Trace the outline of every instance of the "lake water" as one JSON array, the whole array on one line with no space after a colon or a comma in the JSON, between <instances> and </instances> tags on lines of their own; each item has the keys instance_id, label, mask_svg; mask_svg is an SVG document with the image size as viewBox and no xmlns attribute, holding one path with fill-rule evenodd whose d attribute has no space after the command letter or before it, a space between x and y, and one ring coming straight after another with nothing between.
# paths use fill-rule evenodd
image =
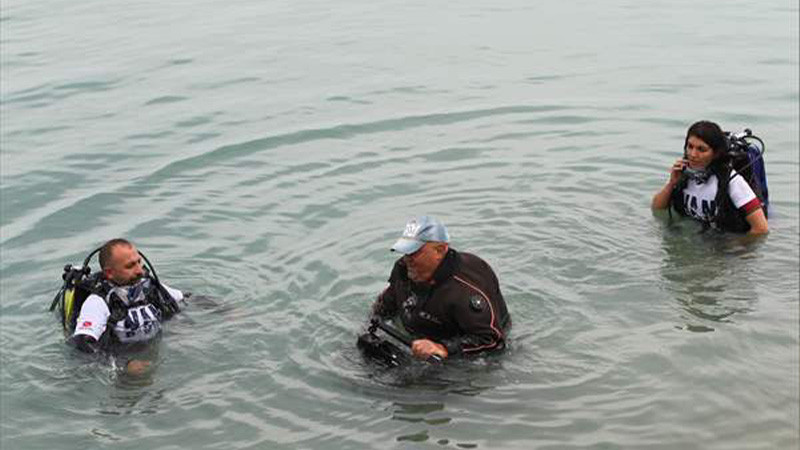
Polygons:
<instances>
[{"instance_id":1,"label":"lake water","mask_svg":"<svg viewBox=\"0 0 800 450\"><path fill-rule=\"evenodd\" d=\"M0 447L4 449L350 449L383 448L574 449L793 449L800 438L800 274L798 4L796 0L738 1L528 1L431 3L391 1L186 1L158 2L7 0L0 7L1 92L0 337ZM388 249L410 216L432 213L447 223L454 248L482 255L496 270L514 322L509 351L498 357L385 370L366 363L353 346L375 296L384 286L394 259ZM121 236L133 240L170 285L215 299L190 306L166 327L151 374L138 378L121 375L110 359L86 361L65 347L57 321L47 311L66 263L76 264L106 239ZM681 151L686 127L703 118L735 131L748 127L764 140L772 206L769 237L757 242L700 234L695 223L653 217L648 204Z\"/></svg>"}]
</instances>

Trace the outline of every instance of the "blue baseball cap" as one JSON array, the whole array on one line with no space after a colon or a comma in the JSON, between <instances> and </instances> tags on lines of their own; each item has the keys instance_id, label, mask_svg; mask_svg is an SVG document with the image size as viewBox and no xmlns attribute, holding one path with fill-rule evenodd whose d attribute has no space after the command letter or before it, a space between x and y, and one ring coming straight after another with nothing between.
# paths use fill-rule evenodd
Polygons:
<instances>
[{"instance_id":1,"label":"blue baseball cap","mask_svg":"<svg viewBox=\"0 0 800 450\"><path fill-rule=\"evenodd\" d=\"M444 224L432 217L428 216L419 216L408 221L402 235L391 248L391 251L406 254L411 254L417 251L427 242L449 242L449 235Z\"/></svg>"}]
</instances>

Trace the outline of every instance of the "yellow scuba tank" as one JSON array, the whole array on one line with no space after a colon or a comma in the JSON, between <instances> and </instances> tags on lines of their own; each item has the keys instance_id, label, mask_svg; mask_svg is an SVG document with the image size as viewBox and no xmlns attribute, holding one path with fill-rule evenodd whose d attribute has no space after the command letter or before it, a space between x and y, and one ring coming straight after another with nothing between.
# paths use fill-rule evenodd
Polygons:
<instances>
[{"instance_id":1,"label":"yellow scuba tank","mask_svg":"<svg viewBox=\"0 0 800 450\"><path fill-rule=\"evenodd\" d=\"M74 332L77 316L84 301L92 291L97 281L97 276L90 276L90 269L86 266L82 266L74 267L68 264L64 269L62 277L64 282L61 288L53 300L49 309L53 312L58 306L58 312L64 333L69 336Z\"/></svg>"},{"instance_id":2,"label":"yellow scuba tank","mask_svg":"<svg viewBox=\"0 0 800 450\"><path fill-rule=\"evenodd\" d=\"M63 296L63 306L62 323L65 333L70 334L74 331L74 323L70 324L71 320L69 319L72 317L74 310L75 290L74 286L65 290Z\"/></svg>"}]
</instances>

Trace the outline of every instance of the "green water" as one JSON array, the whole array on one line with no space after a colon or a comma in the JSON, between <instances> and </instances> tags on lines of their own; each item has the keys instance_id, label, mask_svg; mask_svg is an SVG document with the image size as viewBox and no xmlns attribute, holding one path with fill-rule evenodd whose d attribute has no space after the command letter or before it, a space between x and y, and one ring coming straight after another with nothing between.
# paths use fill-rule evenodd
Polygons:
<instances>
[{"instance_id":1,"label":"green water","mask_svg":"<svg viewBox=\"0 0 800 450\"><path fill-rule=\"evenodd\" d=\"M311 2L64 2L11 0L0 3L0 387L0 448L5 449L153 448L244 449L480 448L485 449L796 449L800 434L799 248L798 4L794 1L740 2L465 2L446 4L383 1ZM434 214L447 224L455 248L483 256L497 273L514 322L509 351L501 356L386 372L365 363L353 346L374 297L384 286L394 259L388 249L411 215ZM46 312L66 263L76 263L104 240L119 235L135 241L170 285L214 298L218 303L192 305L167 325L152 374L142 378L122 377L111 360L86 361L66 348L55 319ZM768 238L748 245L729 237L699 235L693 222L670 223L650 213L649 203L681 149L685 129L697 119L713 119L729 130L751 129L765 140L772 213Z\"/></svg>"}]
</instances>

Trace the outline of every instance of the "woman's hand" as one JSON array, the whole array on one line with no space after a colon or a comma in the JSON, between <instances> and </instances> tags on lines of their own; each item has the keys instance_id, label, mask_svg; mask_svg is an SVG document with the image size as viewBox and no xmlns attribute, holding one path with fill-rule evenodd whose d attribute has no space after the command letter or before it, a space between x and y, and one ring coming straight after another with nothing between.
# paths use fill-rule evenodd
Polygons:
<instances>
[{"instance_id":1,"label":"woman's hand","mask_svg":"<svg viewBox=\"0 0 800 450\"><path fill-rule=\"evenodd\" d=\"M669 207L669 201L673 190L677 185L680 179L682 172L688 163L683 159L678 159L671 167L668 181L654 196L651 203L652 210L662 210Z\"/></svg>"},{"instance_id":2,"label":"woman's hand","mask_svg":"<svg viewBox=\"0 0 800 450\"><path fill-rule=\"evenodd\" d=\"M680 179L682 173L687 164L687 161L683 159L678 159L672 166L670 172L670 176L667 184L673 189L678 183Z\"/></svg>"}]
</instances>

